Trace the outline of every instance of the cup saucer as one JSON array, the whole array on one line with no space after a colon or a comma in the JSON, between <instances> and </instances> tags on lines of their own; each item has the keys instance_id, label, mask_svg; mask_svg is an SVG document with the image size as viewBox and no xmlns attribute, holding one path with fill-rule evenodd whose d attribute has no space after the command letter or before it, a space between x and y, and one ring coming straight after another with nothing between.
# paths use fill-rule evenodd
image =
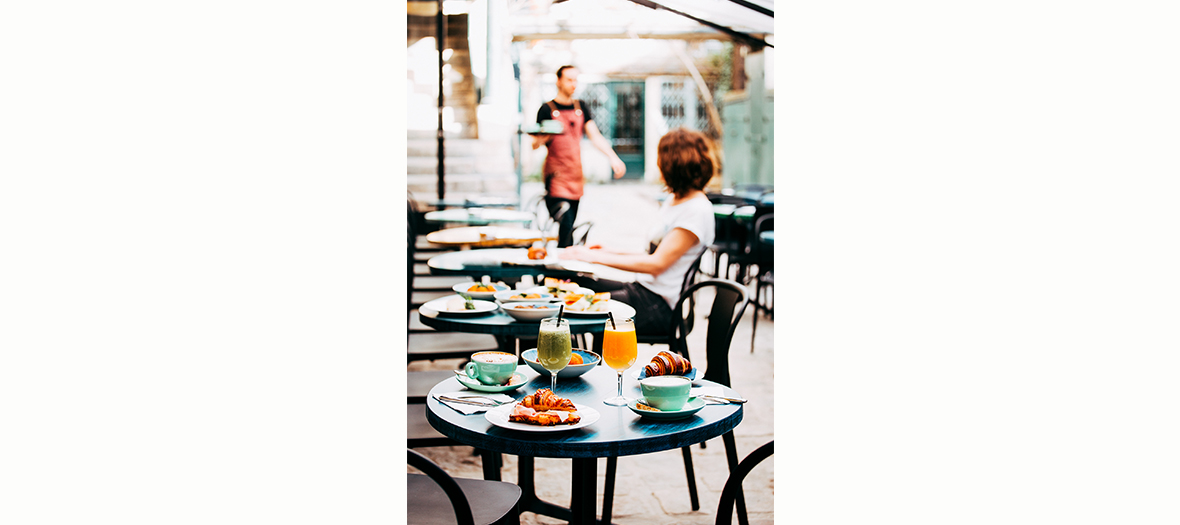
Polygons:
<instances>
[{"instance_id":1,"label":"cup saucer","mask_svg":"<svg viewBox=\"0 0 1180 525\"><path fill-rule=\"evenodd\" d=\"M517 371L513 376L507 385L486 385L465 375L456 374L455 377L463 386L469 389L482 392L496 393L514 390L521 387L527 382L527 378L521 373Z\"/></svg>"},{"instance_id":2,"label":"cup saucer","mask_svg":"<svg viewBox=\"0 0 1180 525\"><path fill-rule=\"evenodd\" d=\"M663 410L657 411L644 410L637 408L636 404L643 399L638 399L630 400L627 406L630 410L644 418L656 420L674 420L683 419L691 416L706 406L706 402L700 398L694 397L688 399L685 404L681 409L668 411Z\"/></svg>"}]
</instances>

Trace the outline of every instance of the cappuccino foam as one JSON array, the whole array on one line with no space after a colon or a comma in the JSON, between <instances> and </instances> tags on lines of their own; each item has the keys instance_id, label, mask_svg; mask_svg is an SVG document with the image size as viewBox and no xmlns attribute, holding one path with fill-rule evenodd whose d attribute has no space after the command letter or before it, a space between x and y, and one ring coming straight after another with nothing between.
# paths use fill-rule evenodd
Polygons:
<instances>
[{"instance_id":1,"label":"cappuccino foam","mask_svg":"<svg viewBox=\"0 0 1180 525\"><path fill-rule=\"evenodd\" d=\"M676 376L655 376L657 377L647 378L642 381L644 384L655 387L673 387L682 385L689 381L687 378Z\"/></svg>"},{"instance_id":2,"label":"cappuccino foam","mask_svg":"<svg viewBox=\"0 0 1180 525\"><path fill-rule=\"evenodd\" d=\"M494 364L511 363L516 361L516 356L512 354L502 353L480 353L472 356L473 360L485 363Z\"/></svg>"}]
</instances>

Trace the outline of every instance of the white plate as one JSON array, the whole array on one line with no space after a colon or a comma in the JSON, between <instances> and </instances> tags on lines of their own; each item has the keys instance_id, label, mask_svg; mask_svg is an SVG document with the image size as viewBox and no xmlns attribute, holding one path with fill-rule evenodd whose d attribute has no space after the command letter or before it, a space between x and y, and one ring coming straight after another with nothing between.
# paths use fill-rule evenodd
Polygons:
<instances>
[{"instance_id":1,"label":"white plate","mask_svg":"<svg viewBox=\"0 0 1180 525\"><path fill-rule=\"evenodd\" d=\"M608 311L573 311L566 309L564 315L572 317L589 318L604 318L608 317L608 312L613 313L614 319L618 321L629 318L634 318L637 312L633 307L619 301L608 300Z\"/></svg>"},{"instance_id":2,"label":"white plate","mask_svg":"<svg viewBox=\"0 0 1180 525\"><path fill-rule=\"evenodd\" d=\"M600 418L600 414L597 410L585 405L574 403L577 413L581 416L581 420L575 425L562 425L544 426L513 422L509 421L509 417L516 403L511 403L490 410L485 413L485 418L493 425L508 429L529 432L555 432L582 428L594 423Z\"/></svg>"},{"instance_id":3,"label":"white plate","mask_svg":"<svg viewBox=\"0 0 1180 525\"><path fill-rule=\"evenodd\" d=\"M453 298L460 296L454 295L433 300L423 304L420 308L434 311L440 316L462 317L484 315L493 312L500 306L493 302L481 300L472 300L476 310L452 311L448 311L445 304Z\"/></svg>"},{"instance_id":4,"label":"white plate","mask_svg":"<svg viewBox=\"0 0 1180 525\"><path fill-rule=\"evenodd\" d=\"M511 290L511 288L505 285L491 284L492 287L495 288L495 292L471 292L467 291L470 287L482 283L472 282L468 282L464 283L459 283L453 286L451 289L457 293L463 293L469 295L474 299L487 300L492 300L495 294L501 292Z\"/></svg>"}]
</instances>

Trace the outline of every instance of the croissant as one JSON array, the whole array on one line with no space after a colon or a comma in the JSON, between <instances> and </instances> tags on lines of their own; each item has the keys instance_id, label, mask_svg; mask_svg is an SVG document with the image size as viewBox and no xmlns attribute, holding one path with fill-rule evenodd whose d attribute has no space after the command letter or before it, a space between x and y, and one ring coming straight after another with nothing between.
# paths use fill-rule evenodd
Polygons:
<instances>
[{"instance_id":1,"label":"croissant","mask_svg":"<svg viewBox=\"0 0 1180 525\"><path fill-rule=\"evenodd\" d=\"M690 362L682 356L665 351L661 351L655 356L651 362L645 366L645 373L646 377L650 377L664 375L685 375L693 368Z\"/></svg>"},{"instance_id":2,"label":"croissant","mask_svg":"<svg viewBox=\"0 0 1180 525\"><path fill-rule=\"evenodd\" d=\"M514 407L513 411L509 416L509 421L544 426L552 426L560 424L567 424L572 425L580 422L580 415L574 412L552 410L546 411L537 411L522 404L519 404Z\"/></svg>"},{"instance_id":3,"label":"croissant","mask_svg":"<svg viewBox=\"0 0 1180 525\"><path fill-rule=\"evenodd\" d=\"M577 409L572 401L558 396L548 389L539 389L534 394L524 397L521 401L522 405L537 411L543 411L552 410L573 412Z\"/></svg>"}]
</instances>

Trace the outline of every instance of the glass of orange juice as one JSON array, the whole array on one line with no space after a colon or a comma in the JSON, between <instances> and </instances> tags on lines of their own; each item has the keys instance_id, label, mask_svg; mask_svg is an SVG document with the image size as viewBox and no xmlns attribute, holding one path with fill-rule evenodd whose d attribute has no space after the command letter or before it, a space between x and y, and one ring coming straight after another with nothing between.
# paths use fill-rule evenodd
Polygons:
<instances>
[{"instance_id":1,"label":"glass of orange juice","mask_svg":"<svg viewBox=\"0 0 1180 525\"><path fill-rule=\"evenodd\" d=\"M633 365L637 358L637 340L633 318L620 321L608 321L604 331L602 348L604 363L618 373L618 396L602 400L605 404L613 406L625 406L629 402L622 394L622 373Z\"/></svg>"}]
</instances>

